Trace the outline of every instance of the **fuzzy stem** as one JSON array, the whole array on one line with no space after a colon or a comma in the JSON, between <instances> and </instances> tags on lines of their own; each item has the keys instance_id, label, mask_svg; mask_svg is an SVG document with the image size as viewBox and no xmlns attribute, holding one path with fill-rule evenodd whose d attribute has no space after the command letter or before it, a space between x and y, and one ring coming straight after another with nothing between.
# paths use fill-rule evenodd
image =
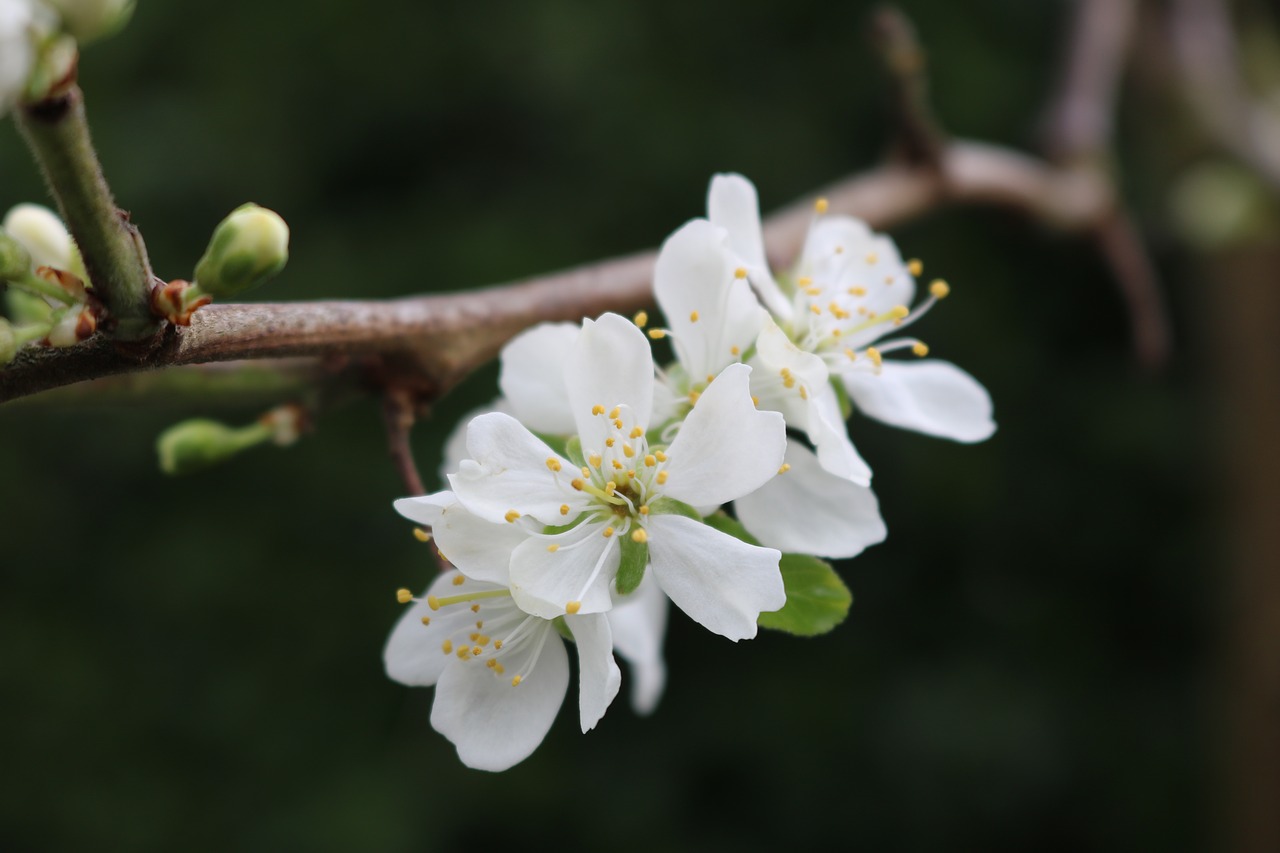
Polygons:
<instances>
[{"instance_id":1,"label":"fuzzy stem","mask_svg":"<svg viewBox=\"0 0 1280 853\"><path fill-rule=\"evenodd\" d=\"M17 114L18 125L42 170L66 224L80 250L91 283L114 321L113 337L134 342L153 336L159 327L149 308L149 296L153 278L143 240L126 213L116 207L91 141L81 91L75 86L63 95L23 107Z\"/></svg>"}]
</instances>

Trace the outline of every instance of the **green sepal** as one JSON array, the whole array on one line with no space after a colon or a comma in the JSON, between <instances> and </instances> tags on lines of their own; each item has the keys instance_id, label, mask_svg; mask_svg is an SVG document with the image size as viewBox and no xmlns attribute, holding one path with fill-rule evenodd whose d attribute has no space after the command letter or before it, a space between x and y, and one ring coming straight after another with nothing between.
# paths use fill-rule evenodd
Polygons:
<instances>
[{"instance_id":1,"label":"green sepal","mask_svg":"<svg viewBox=\"0 0 1280 853\"><path fill-rule=\"evenodd\" d=\"M548 525L543 527L543 535L557 535L568 531L580 525L587 517L588 513L582 513L572 521L563 525Z\"/></svg>"},{"instance_id":2,"label":"green sepal","mask_svg":"<svg viewBox=\"0 0 1280 853\"><path fill-rule=\"evenodd\" d=\"M853 403L842 380L837 376L831 376L829 382L835 392L843 419L847 421L853 415Z\"/></svg>"},{"instance_id":3,"label":"green sepal","mask_svg":"<svg viewBox=\"0 0 1280 853\"><path fill-rule=\"evenodd\" d=\"M575 639L563 616L557 616L551 620L553 625L559 634L566 640L570 642L575 642Z\"/></svg>"},{"instance_id":4,"label":"green sepal","mask_svg":"<svg viewBox=\"0 0 1280 853\"><path fill-rule=\"evenodd\" d=\"M620 538L621 554L620 564L616 579L616 586L618 594L627 595L634 591L640 584L643 579L649 558L649 550L647 542L637 542L627 535Z\"/></svg>"},{"instance_id":5,"label":"green sepal","mask_svg":"<svg viewBox=\"0 0 1280 853\"><path fill-rule=\"evenodd\" d=\"M581 440L578 435L573 435L564 442L564 451L567 458L576 466L580 468L586 466L585 458L582 451Z\"/></svg>"},{"instance_id":6,"label":"green sepal","mask_svg":"<svg viewBox=\"0 0 1280 853\"><path fill-rule=\"evenodd\" d=\"M852 594L830 564L816 557L798 554L783 554L780 564L786 595L786 603L782 609L774 612L761 613L757 621L760 627L806 637L822 635L830 631L845 620L853 600Z\"/></svg>"},{"instance_id":7,"label":"green sepal","mask_svg":"<svg viewBox=\"0 0 1280 853\"><path fill-rule=\"evenodd\" d=\"M661 497L648 504L650 515L657 515L671 514L680 515L699 521L703 520L701 515L690 505L668 497Z\"/></svg>"}]
</instances>

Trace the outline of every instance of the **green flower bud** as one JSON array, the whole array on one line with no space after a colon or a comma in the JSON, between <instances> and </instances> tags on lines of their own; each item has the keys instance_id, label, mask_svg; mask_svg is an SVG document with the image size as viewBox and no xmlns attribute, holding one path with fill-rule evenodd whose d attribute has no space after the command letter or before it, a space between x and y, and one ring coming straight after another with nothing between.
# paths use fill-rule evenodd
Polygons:
<instances>
[{"instance_id":1,"label":"green flower bud","mask_svg":"<svg viewBox=\"0 0 1280 853\"><path fill-rule=\"evenodd\" d=\"M0 228L0 280L16 279L25 276L31 268L31 259L30 255L22 244L8 235L4 230Z\"/></svg>"},{"instance_id":2,"label":"green flower bud","mask_svg":"<svg viewBox=\"0 0 1280 853\"><path fill-rule=\"evenodd\" d=\"M272 439L273 432L270 426L258 423L237 429L209 419L192 419L170 427L161 434L157 442L160 467L165 474L184 475L210 468L231 458L243 451Z\"/></svg>"},{"instance_id":3,"label":"green flower bud","mask_svg":"<svg viewBox=\"0 0 1280 853\"><path fill-rule=\"evenodd\" d=\"M195 283L203 292L218 298L230 296L255 288L281 271L287 262L289 230L283 219L273 211L251 203L237 208L218 225L204 255L195 268Z\"/></svg>"},{"instance_id":4,"label":"green flower bud","mask_svg":"<svg viewBox=\"0 0 1280 853\"><path fill-rule=\"evenodd\" d=\"M48 4L54 7L61 15L64 29L70 33L82 44L113 34L125 25L134 11L135 0L45 0Z\"/></svg>"}]
</instances>

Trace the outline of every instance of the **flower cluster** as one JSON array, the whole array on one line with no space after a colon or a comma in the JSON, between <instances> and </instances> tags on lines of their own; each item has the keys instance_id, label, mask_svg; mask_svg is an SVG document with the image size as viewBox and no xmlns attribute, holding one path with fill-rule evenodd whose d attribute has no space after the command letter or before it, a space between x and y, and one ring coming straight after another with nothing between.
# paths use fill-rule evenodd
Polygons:
<instances>
[{"instance_id":1,"label":"flower cluster","mask_svg":"<svg viewBox=\"0 0 1280 853\"><path fill-rule=\"evenodd\" d=\"M707 629L734 641L755 637L758 624L807 635L825 632L845 617L849 594L823 558L850 558L886 536L868 468L844 428L851 407L887 423L961 441L981 441L994 431L989 396L972 377L947 362L885 358L903 350L920 359L928 350L917 338L883 338L915 321L948 293L939 280L913 308L919 264L903 262L894 244L851 217L828 215L821 200L799 262L787 276L768 268L754 186L739 175L721 175L711 182L708 216L685 224L663 244L654 271L654 292L666 325L650 328L643 312L631 321L614 314L573 324L543 324L516 337L501 352L501 399L468 422L446 447L448 491L396 501L397 511L431 531L442 558L453 565L419 597L401 589L400 600L414 603L393 631L384 654L388 673L403 684L436 686L431 724L454 743L464 764L486 770L504 770L528 756L547 734L570 681L563 639L578 647L580 728L593 729L621 687L615 651L629 664L636 710L651 711L664 687L662 643L670 602ZM669 341L675 362L656 366L648 339Z\"/></svg>"}]
</instances>

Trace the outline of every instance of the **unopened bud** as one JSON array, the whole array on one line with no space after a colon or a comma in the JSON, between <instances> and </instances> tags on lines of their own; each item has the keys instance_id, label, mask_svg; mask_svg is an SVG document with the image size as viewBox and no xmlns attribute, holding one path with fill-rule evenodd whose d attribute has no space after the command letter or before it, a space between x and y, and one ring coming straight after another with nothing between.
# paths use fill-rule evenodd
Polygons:
<instances>
[{"instance_id":1,"label":"unopened bud","mask_svg":"<svg viewBox=\"0 0 1280 853\"><path fill-rule=\"evenodd\" d=\"M31 258L29 253L22 244L0 229L0 280L16 279L24 276L31 270Z\"/></svg>"},{"instance_id":2,"label":"unopened bud","mask_svg":"<svg viewBox=\"0 0 1280 853\"><path fill-rule=\"evenodd\" d=\"M6 234L21 245L29 254L32 267L47 266L61 270L74 271L72 238L58 216L48 208L37 204L23 203L15 206L8 211L1 226Z\"/></svg>"},{"instance_id":3,"label":"unopened bud","mask_svg":"<svg viewBox=\"0 0 1280 853\"><path fill-rule=\"evenodd\" d=\"M245 450L271 440L273 432L269 426L254 424L238 429L210 419L191 419L171 427L162 433L157 442L160 467L165 474L180 475L194 473L214 466L229 459Z\"/></svg>"},{"instance_id":4,"label":"unopened bud","mask_svg":"<svg viewBox=\"0 0 1280 853\"><path fill-rule=\"evenodd\" d=\"M202 291L218 298L235 295L259 286L282 270L288 259L289 228L283 219L273 211L251 203L240 206L224 219L215 230L208 247L195 269L195 282Z\"/></svg>"},{"instance_id":5,"label":"unopened bud","mask_svg":"<svg viewBox=\"0 0 1280 853\"><path fill-rule=\"evenodd\" d=\"M97 326L97 318L93 310L86 304L76 304L55 313L53 323L46 336L50 347L68 347L87 339L93 335Z\"/></svg>"},{"instance_id":6,"label":"unopened bud","mask_svg":"<svg viewBox=\"0 0 1280 853\"><path fill-rule=\"evenodd\" d=\"M110 35L122 28L132 15L135 4L134 0L45 0L61 14L64 29L70 33L82 44Z\"/></svg>"}]
</instances>

